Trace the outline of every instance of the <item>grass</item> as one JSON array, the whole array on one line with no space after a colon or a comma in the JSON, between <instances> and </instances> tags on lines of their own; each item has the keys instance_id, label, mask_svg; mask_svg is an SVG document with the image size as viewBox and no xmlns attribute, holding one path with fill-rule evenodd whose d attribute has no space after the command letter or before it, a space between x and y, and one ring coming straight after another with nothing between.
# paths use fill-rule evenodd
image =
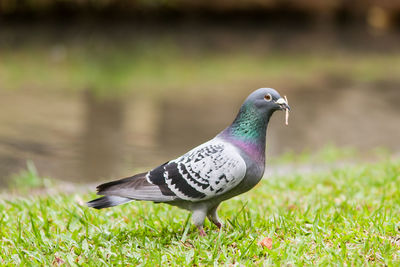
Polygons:
<instances>
[{"instance_id":1,"label":"grass","mask_svg":"<svg viewBox=\"0 0 400 267\"><path fill-rule=\"evenodd\" d=\"M271 158L271 163L275 165L278 164L300 164L307 165L314 164L319 165L324 164L328 164L332 165L345 162L350 162L354 163L369 160L375 161L390 158L391 153L389 149L382 147L377 147L373 149L368 150L360 151L352 147L339 147L333 144L328 143L320 149L316 151L304 150L300 152L289 151L275 158Z\"/></svg>"},{"instance_id":2,"label":"grass","mask_svg":"<svg viewBox=\"0 0 400 267\"><path fill-rule=\"evenodd\" d=\"M85 207L82 200L90 200L94 194L64 194L12 197L4 195L0 203L0 228L1 244L0 261L2 265L58 265L64 263L68 265L123 265L162 266L242 264L248 266L268 264L279 265L287 264L296 265L378 265L399 266L400 259L400 160L384 160L377 163L348 167L327 172L309 175L294 174L262 181L257 187L248 193L224 203L220 209L220 216L225 223L224 229L219 231L207 221L205 229L209 236L201 238L192 224L188 213L171 206L142 202L136 202L113 208L99 211ZM272 248L262 247L257 243L265 237L272 238Z\"/></svg>"},{"instance_id":3,"label":"grass","mask_svg":"<svg viewBox=\"0 0 400 267\"><path fill-rule=\"evenodd\" d=\"M9 190L16 192L17 194L26 193L32 190L36 189L40 189L47 188L52 186L53 180L39 176L38 172L35 165L34 165L33 161L29 160L27 162L27 169L19 172L18 174L15 174L10 177L10 183L8 184Z\"/></svg>"}]
</instances>

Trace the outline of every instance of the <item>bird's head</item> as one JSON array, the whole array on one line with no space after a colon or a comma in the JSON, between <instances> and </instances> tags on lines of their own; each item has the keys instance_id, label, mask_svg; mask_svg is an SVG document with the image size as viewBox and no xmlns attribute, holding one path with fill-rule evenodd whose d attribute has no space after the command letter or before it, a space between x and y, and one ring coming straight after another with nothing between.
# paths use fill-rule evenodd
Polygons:
<instances>
[{"instance_id":1,"label":"bird's head","mask_svg":"<svg viewBox=\"0 0 400 267\"><path fill-rule=\"evenodd\" d=\"M279 110L286 110L286 109L290 110L290 108L286 100L280 96L278 92L275 90L271 88L260 88L255 91L249 95L245 102L246 103L252 103L261 113L272 114L274 111Z\"/></svg>"},{"instance_id":2,"label":"bird's head","mask_svg":"<svg viewBox=\"0 0 400 267\"><path fill-rule=\"evenodd\" d=\"M249 95L241 107L238 114L232 124L221 133L221 135L243 140L248 143L256 144L256 147L261 148L260 153L262 154L265 148L265 132L271 115L277 110L284 110L288 111L290 108L286 101L281 97L277 91L271 88L260 88Z\"/></svg>"}]
</instances>

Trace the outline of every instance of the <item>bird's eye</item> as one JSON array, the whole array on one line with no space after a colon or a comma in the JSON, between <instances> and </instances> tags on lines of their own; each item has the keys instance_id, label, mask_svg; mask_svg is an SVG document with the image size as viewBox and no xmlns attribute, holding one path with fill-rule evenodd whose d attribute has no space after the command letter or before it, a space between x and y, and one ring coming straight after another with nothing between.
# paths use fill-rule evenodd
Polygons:
<instances>
[{"instance_id":1,"label":"bird's eye","mask_svg":"<svg viewBox=\"0 0 400 267\"><path fill-rule=\"evenodd\" d=\"M270 101L272 100L272 96L269 94L268 94L264 96L264 99L269 102Z\"/></svg>"}]
</instances>

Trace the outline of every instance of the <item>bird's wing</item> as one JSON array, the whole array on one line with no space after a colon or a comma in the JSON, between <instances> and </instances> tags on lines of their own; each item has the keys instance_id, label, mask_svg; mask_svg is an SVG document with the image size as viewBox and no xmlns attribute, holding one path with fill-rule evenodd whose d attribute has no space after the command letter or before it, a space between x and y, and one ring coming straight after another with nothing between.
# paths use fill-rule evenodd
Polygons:
<instances>
[{"instance_id":1,"label":"bird's wing","mask_svg":"<svg viewBox=\"0 0 400 267\"><path fill-rule=\"evenodd\" d=\"M246 171L246 164L244 160L233 145L217 138L215 138L195 148L177 159L168 162L150 171L146 176L147 180L151 183L168 188L171 195L175 195L183 200L198 201L205 200L224 193L238 185L244 178Z\"/></svg>"}]
</instances>

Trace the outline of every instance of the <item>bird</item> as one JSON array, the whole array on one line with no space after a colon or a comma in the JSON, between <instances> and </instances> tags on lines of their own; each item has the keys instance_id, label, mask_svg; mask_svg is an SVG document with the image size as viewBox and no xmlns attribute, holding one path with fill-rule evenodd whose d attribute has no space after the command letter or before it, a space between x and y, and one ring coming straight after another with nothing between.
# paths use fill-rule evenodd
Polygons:
<instances>
[{"instance_id":1,"label":"bird","mask_svg":"<svg viewBox=\"0 0 400 267\"><path fill-rule=\"evenodd\" d=\"M290 108L286 100L280 96L276 90L271 88L260 88L251 93L245 100L233 122L212 139L194 148L181 156L167 162L147 172L140 173L129 177L101 184L97 188L97 194L103 196L86 203L88 206L97 209L101 209L115 206L136 200L149 201L169 204L192 212L192 221L197 228L200 236L206 236L203 226L206 217L221 230L222 225L217 212L220 203L252 189L263 178L265 167L266 132L270 118L276 110L284 110L288 112Z\"/></svg>"}]
</instances>

